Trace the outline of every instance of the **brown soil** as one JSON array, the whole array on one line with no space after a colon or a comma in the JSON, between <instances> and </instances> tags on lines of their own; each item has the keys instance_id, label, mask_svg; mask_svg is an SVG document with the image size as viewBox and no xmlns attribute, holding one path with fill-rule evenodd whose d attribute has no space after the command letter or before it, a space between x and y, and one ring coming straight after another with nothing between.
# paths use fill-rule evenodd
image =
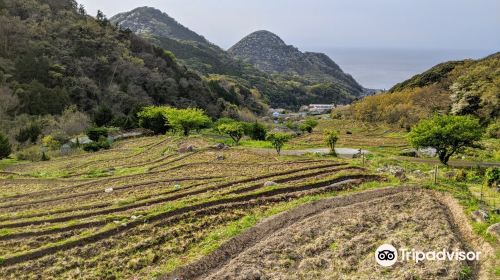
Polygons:
<instances>
[{"instance_id":1,"label":"brown soil","mask_svg":"<svg viewBox=\"0 0 500 280\"><path fill-rule=\"evenodd\" d=\"M465 265L472 266L479 279L487 279L480 264L458 261L425 261L418 264L411 262L399 262L389 269L379 266L375 261L373 253L377 247L385 243L391 244L398 248L405 247L425 251L446 249L479 250L491 261L493 251L481 245L470 229L462 210L453 199L439 195L434 192L407 188L388 188L329 199L302 206L264 221L258 225L222 245L218 250L198 261L161 278L162 279L409 279L458 279Z\"/></svg>"}]
</instances>

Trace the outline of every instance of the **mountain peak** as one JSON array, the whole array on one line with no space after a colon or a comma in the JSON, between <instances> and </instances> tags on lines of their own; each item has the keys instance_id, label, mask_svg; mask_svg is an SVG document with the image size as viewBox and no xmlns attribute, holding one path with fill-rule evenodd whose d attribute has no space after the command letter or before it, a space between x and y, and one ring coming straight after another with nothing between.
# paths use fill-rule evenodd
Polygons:
<instances>
[{"instance_id":1,"label":"mountain peak","mask_svg":"<svg viewBox=\"0 0 500 280\"><path fill-rule=\"evenodd\" d=\"M254 40L258 41L263 44L265 44L277 46L286 46L285 42L277 35L269 31L265 30L260 30L252 33L246 36L242 41L245 40Z\"/></svg>"},{"instance_id":2,"label":"mountain peak","mask_svg":"<svg viewBox=\"0 0 500 280\"><path fill-rule=\"evenodd\" d=\"M155 8L145 6L134 9L128 12L121 13L116 15L111 18L111 22L118 24L120 27L129 29L133 32L138 34L158 36L181 41L190 41L202 43L209 43L205 38L192 31L178 22L167 14Z\"/></svg>"}]
</instances>

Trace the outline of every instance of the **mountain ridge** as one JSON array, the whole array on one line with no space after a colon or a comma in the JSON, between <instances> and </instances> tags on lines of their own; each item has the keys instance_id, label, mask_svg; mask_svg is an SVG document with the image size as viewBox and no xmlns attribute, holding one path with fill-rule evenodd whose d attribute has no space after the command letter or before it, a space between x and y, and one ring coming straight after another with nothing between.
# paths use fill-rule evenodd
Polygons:
<instances>
[{"instance_id":1,"label":"mountain ridge","mask_svg":"<svg viewBox=\"0 0 500 280\"><path fill-rule=\"evenodd\" d=\"M298 49L289 52L291 56L299 56L298 60L309 65L315 65L308 68L315 71L310 73L301 72L293 73L289 72L275 73L263 71L251 63L234 57L230 51L226 51L200 36L195 38L201 38L205 40L180 40L178 35L160 30L156 31L158 26L157 22L164 19L164 25L175 24L180 24L164 12L151 8L140 7L125 13L121 13L112 17L111 21L124 29L129 29L153 43L165 49L170 51L188 67L199 72L210 80L214 79L229 80L249 90L256 89L261 93L263 99L272 106L293 109L297 109L302 105L313 103L349 103L362 95L363 89L351 76L344 73L336 63L323 54L309 53L301 53ZM280 37L268 31L261 31L268 35L269 47L280 45L285 49L289 48ZM193 32L185 27L177 30L184 32ZM156 19L150 17L160 14ZM332 75L337 76L336 78L328 77ZM316 74L321 73L321 78ZM148 27L148 23L154 26ZM157 10L152 13L151 9Z\"/></svg>"}]
</instances>

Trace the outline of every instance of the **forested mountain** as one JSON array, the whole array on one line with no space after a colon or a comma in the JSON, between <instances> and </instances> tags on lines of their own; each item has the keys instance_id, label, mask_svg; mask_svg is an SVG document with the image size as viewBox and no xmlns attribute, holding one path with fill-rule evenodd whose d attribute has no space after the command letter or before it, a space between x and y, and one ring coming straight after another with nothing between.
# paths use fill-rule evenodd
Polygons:
<instances>
[{"instance_id":1,"label":"forested mountain","mask_svg":"<svg viewBox=\"0 0 500 280\"><path fill-rule=\"evenodd\" d=\"M112 22L118 24L121 28L129 30L170 51L187 66L199 72L212 81L219 81L226 85L228 81L236 87L244 90L257 92L274 107L297 108L301 105L312 103L349 103L360 95L364 89L349 76L344 74L336 64L324 55L310 53L302 54L304 62L311 66L304 75L294 75L294 73L267 73L258 69L250 61L245 62L206 40L201 36L182 26L166 14L153 8L141 7L128 12L119 14L111 18Z\"/></svg>"},{"instance_id":2,"label":"forested mountain","mask_svg":"<svg viewBox=\"0 0 500 280\"><path fill-rule=\"evenodd\" d=\"M465 60L442 63L395 86L387 93L368 97L352 106L351 111L356 118L367 121L385 121L391 123L397 123L403 126L410 126L422 118L426 118L435 113L449 113L457 115L476 115L484 124L498 119L500 112L500 53L496 53L485 58L477 60Z\"/></svg>"},{"instance_id":3,"label":"forested mountain","mask_svg":"<svg viewBox=\"0 0 500 280\"><path fill-rule=\"evenodd\" d=\"M299 76L314 82L328 82L335 83L343 87L353 95L358 96L362 94L363 88L349 75L344 73L339 66L326 55L322 53L307 52L303 53L295 47L287 44L278 36L268 31L257 31L247 36L233 46L227 51L234 57L254 65L259 69L271 74L275 73L292 76Z\"/></svg>"},{"instance_id":4,"label":"forested mountain","mask_svg":"<svg viewBox=\"0 0 500 280\"><path fill-rule=\"evenodd\" d=\"M119 126L128 127L133 126L136 112L141 106L153 104L165 104L177 107L197 107L205 109L207 113L213 117L237 115L240 110L259 113L264 111L265 106L253 92L235 91L220 92L212 90L212 86L195 72L178 63L171 53L150 43L129 31L121 30L110 23L101 12L94 18L87 15L83 7L77 7L76 1L66 0L0 0L0 120L13 120L22 115L57 115L70 105L76 105L77 109L91 116L95 116L99 111L109 112L113 116L109 122ZM4 121L1 128L8 129Z\"/></svg>"}]
</instances>

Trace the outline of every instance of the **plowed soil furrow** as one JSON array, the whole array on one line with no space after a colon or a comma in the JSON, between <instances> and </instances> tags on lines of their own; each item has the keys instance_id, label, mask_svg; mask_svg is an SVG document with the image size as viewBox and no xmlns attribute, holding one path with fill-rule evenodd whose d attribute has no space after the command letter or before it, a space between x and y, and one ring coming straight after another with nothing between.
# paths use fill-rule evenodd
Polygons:
<instances>
[{"instance_id":1,"label":"plowed soil furrow","mask_svg":"<svg viewBox=\"0 0 500 280\"><path fill-rule=\"evenodd\" d=\"M265 198L287 194L292 194L311 190L317 188L325 188L336 189L342 181L345 184L353 182L360 183L365 180L377 180L382 179L378 176L370 175L352 175L328 181L308 184L298 187L292 187L277 189L256 194L252 194L234 198L230 198L207 202L182 208L148 217L147 222L154 222L191 212L197 211L216 206L241 202L247 202L254 199ZM5 257L2 265L7 266L42 257L49 254L53 254L59 251L90 243L96 242L100 240L108 238L126 230L133 228L145 222L142 220L135 220L123 226L107 230L102 231L98 233L75 240L71 240L64 243L55 245L50 247L42 248L13 256Z\"/></svg>"},{"instance_id":2,"label":"plowed soil furrow","mask_svg":"<svg viewBox=\"0 0 500 280\"><path fill-rule=\"evenodd\" d=\"M357 167L347 167L343 168L338 168L334 169L322 170L312 173L303 174L275 180L272 182L279 183L286 183L292 181L304 179L326 174L333 173L341 171L354 170L361 171L365 170L365 169ZM248 187L240 188L229 192L229 193L236 194L240 194L256 190L263 187L263 185L259 183L260 184L255 184Z\"/></svg>"},{"instance_id":3,"label":"plowed soil furrow","mask_svg":"<svg viewBox=\"0 0 500 280\"><path fill-rule=\"evenodd\" d=\"M164 198L160 198L152 201L148 201L140 203L136 203L129 205L84 213L76 215L41 220L4 224L0 225L2 228L15 228L33 225L39 225L47 223L56 223L69 221L77 219L82 219L95 216L110 214L151 205L177 200L188 196L192 196L211 191L217 190L234 185L270 178L271 175L265 175L263 176L239 180L211 187L198 190L190 191L176 195L171 196ZM273 174L279 176L292 174L298 172L305 171L304 168L294 170L291 174L290 171ZM307 178L308 174L303 174L296 177L300 179ZM311 170L321 168L325 166L314 168L307 168L306 170ZM283 178L281 182L285 182L288 180ZM326 166L326 168L332 167L331 164ZM311 176L317 176L314 172ZM334 164L333 166L339 166L339 164ZM325 172L332 172L330 171L322 171Z\"/></svg>"},{"instance_id":4,"label":"plowed soil furrow","mask_svg":"<svg viewBox=\"0 0 500 280\"><path fill-rule=\"evenodd\" d=\"M331 208L343 207L400 193L410 191L408 188L386 188L384 189L374 190L351 195L331 198L323 200L299 207L287 212L278 215L271 219L262 222L258 225L248 230L244 233L228 241L213 253L204 257L198 261L178 269L171 273L160 278L161 280L184 279L197 279L214 271L222 267L239 254L248 248L279 230L322 211Z\"/></svg>"},{"instance_id":5,"label":"plowed soil furrow","mask_svg":"<svg viewBox=\"0 0 500 280\"><path fill-rule=\"evenodd\" d=\"M38 204L57 201L61 201L63 200L89 196L94 195L98 195L104 193L104 189L102 190L85 192L83 193L78 193L70 195L57 197L35 201L32 201L21 203L2 205L0 205L0 209L4 209L9 208L25 206L30 206ZM185 178L180 178L165 180L161 182L178 182L187 181L208 180L222 178L219 176L214 176L212 177ZM114 187L112 191L119 191L131 188L140 187L144 187L152 184L156 184L158 182L151 182L147 183L141 183L122 186Z\"/></svg>"}]
</instances>

